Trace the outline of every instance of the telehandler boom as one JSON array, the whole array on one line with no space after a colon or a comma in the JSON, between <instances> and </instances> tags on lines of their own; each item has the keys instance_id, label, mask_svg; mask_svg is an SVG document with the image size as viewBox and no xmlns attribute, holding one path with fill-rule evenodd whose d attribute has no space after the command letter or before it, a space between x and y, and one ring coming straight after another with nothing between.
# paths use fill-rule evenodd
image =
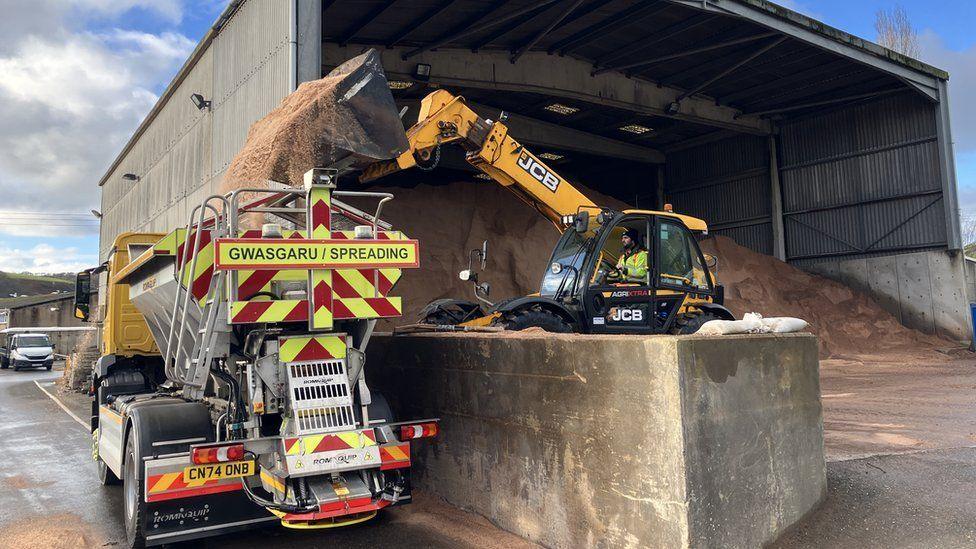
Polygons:
<instances>
[{"instance_id":1,"label":"telehandler boom","mask_svg":"<svg viewBox=\"0 0 976 549\"><path fill-rule=\"evenodd\" d=\"M517 195L563 231L537 294L493 303L487 300L487 287L470 268L461 272L461 279L473 281L479 302L451 299L434 301L420 313L423 323L474 326L500 326L516 330L537 327L556 332L615 333L693 333L707 320L735 318L722 304L723 292L699 247L695 234L707 234L707 224L702 220L670 211L626 210L621 212L598 206L511 136L504 122L485 119L468 106L462 97L437 89L422 100L417 122L406 132L410 148L394 159L375 163L366 168L359 181L367 183L400 170L418 166L429 170L438 162L442 145L456 144L465 150L468 163ZM625 276L620 243L624 235L637 236L636 247L629 249L628 257L643 253L647 267ZM487 243L481 250L472 251L485 265Z\"/></svg>"}]
</instances>

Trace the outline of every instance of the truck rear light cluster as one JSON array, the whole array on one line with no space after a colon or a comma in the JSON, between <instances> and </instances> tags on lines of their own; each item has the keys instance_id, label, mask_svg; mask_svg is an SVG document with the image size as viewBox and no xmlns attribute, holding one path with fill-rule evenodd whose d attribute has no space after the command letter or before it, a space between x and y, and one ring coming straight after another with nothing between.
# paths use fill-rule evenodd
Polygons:
<instances>
[{"instance_id":1,"label":"truck rear light cluster","mask_svg":"<svg viewBox=\"0 0 976 549\"><path fill-rule=\"evenodd\" d=\"M438 434L438 427L437 423L431 422L429 423L425 423L413 425L404 425L400 427L400 436L401 440L406 440L423 438L434 437Z\"/></svg>"},{"instance_id":2,"label":"truck rear light cluster","mask_svg":"<svg viewBox=\"0 0 976 549\"><path fill-rule=\"evenodd\" d=\"M224 446L200 447L192 449L192 462L197 465L206 464L239 461L244 459L245 449L243 444L235 444Z\"/></svg>"}]
</instances>

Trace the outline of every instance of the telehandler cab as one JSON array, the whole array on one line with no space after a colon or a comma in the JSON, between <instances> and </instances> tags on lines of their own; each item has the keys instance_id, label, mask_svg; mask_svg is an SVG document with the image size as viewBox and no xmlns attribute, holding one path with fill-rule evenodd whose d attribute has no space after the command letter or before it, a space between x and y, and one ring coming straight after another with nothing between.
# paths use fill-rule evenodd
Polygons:
<instances>
[{"instance_id":1,"label":"telehandler cab","mask_svg":"<svg viewBox=\"0 0 976 549\"><path fill-rule=\"evenodd\" d=\"M715 260L702 254L696 236L708 234L705 221L673 212L668 204L663 211L637 210L618 211L599 207L511 136L504 122L484 119L466 105L463 98L439 89L423 99L417 121L407 132L410 148L395 159L374 164L366 169L359 181L368 182L397 171L419 165L428 171L436 165L442 145L456 143L462 147L470 164L516 194L562 230L537 294L492 303L488 298L489 285L481 281L472 266L460 273L461 279L473 282L478 302L444 298L428 304L419 315L423 323L436 325L499 326L516 331L535 326L554 332L609 333L625 334L694 333L703 323L713 319L735 319L723 304L724 290L714 277ZM635 236L639 252L646 254L646 267L636 276L620 275L623 233ZM478 258L483 271L487 263L487 243L479 250L472 250L471 259Z\"/></svg>"}]
</instances>

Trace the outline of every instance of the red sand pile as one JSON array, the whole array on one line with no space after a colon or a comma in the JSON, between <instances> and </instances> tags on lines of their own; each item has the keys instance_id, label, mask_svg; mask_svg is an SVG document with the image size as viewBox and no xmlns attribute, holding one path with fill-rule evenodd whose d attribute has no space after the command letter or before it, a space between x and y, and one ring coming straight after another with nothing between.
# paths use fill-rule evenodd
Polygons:
<instances>
[{"instance_id":1,"label":"red sand pile","mask_svg":"<svg viewBox=\"0 0 976 549\"><path fill-rule=\"evenodd\" d=\"M244 186L260 185L270 179L300 187L305 172L312 167L318 166L320 158L330 155L329 149L333 148L333 142L322 142L323 129L333 126L338 120L335 104L336 87L343 77L335 76L304 83L293 93L287 96L277 108L251 126L244 146L230 165L222 181L221 192ZM348 129L350 138L361 138L362 128L353 124Z\"/></svg>"},{"instance_id":2,"label":"red sand pile","mask_svg":"<svg viewBox=\"0 0 976 549\"><path fill-rule=\"evenodd\" d=\"M488 265L479 280L491 284L490 300L494 301L537 292L554 246L560 235L556 227L509 191L492 182L459 181L445 185L421 185L411 189L391 187L368 187L369 191L392 192L397 198L383 209L383 218L410 237L420 240L421 269L407 270L393 292L404 299L404 316L397 324L412 323L421 309L432 300L447 297L475 300L472 283L458 280L458 271L468 268L469 251L480 247L484 239L489 241ZM580 189L598 204L620 205L618 201L587 189ZM369 202L349 200L353 204L372 212ZM473 267L480 272L480 264Z\"/></svg>"},{"instance_id":3,"label":"red sand pile","mask_svg":"<svg viewBox=\"0 0 976 549\"><path fill-rule=\"evenodd\" d=\"M717 235L701 243L704 252L718 257L717 277L726 287L726 305L739 317L748 312L757 312L765 316L793 316L809 321L811 331L820 337L821 358L863 358L897 355L902 358L914 356L934 357L936 348L953 346L950 342L905 327L867 295L835 281L808 273L788 264L738 245L731 238Z\"/></svg>"}]
</instances>

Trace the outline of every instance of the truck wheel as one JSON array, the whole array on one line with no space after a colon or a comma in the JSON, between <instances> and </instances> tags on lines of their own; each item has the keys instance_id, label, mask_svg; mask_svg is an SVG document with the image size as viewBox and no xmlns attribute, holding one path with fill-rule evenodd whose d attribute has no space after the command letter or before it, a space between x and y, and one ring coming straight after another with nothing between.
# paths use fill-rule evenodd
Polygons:
<instances>
[{"instance_id":1,"label":"truck wheel","mask_svg":"<svg viewBox=\"0 0 976 549\"><path fill-rule=\"evenodd\" d=\"M675 326L672 329L672 333L680 335L688 335L696 333L704 324L712 320L721 320L723 319L711 313L705 312L692 312L679 315L675 322Z\"/></svg>"},{"instance_id":2,"label":"truck wheel","mask_svg":"<svg viewBox=\"0 0 976 549\"><path fill-rule=\"evenodd\" d=\"M497 322L507 330L513 330L518 331L533 327L539 327L548 332L561 333L570 333L573 331L571 326L560 316L548 310L540 308L534 308L519 310L504 316Z\"/></svg>"},{"instance_id":3,"label":"truck wheel","mask_svg":"<svg viewBox=\"0 0 976 549\"><path fill-rule=\"evenodd\" d=\"M125 527L129 546L133 548L145 548L145 535L142 528L146 511L146 505L144 501L142 484L136 477L136 468L139 462L135 451L134 434L130 433L126 445L123 472L123 503Z\"/></svg>"},{"instance_id":4,"label":"truck wheel","mask_svg":"<svg viewBox=\"0 0 976 549\"><path fill-rule=\"evenodd\" d=\"M99 481L103 486L118 485L121 481L111 470L101 458L96 458L96 465Z\"/></svg>"}]
</instances>

